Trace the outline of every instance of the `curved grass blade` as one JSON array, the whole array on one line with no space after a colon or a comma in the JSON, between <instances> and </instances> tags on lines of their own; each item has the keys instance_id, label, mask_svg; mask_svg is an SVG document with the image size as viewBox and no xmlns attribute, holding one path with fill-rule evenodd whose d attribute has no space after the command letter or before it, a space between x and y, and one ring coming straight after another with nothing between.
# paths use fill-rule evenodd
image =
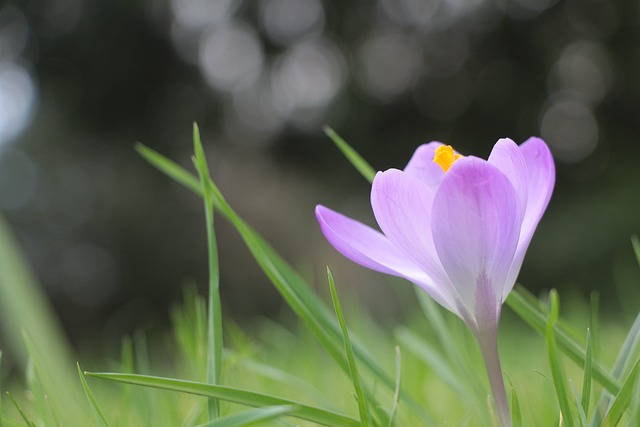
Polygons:
<instances>
[{"instance_id":1,"label":"curved grass blade","mask_svg":"<svg viewBox=\"0 0 640 427\"><path fill-rule=\"evenodd\" d=\"M104 413L100 407L88 384L80 367L79 363L77 363L78 374L87 398L91 406L95 416L103 427L111 427Z\"/></svg>"},{"instance_id":2,"label":"curved grass blade","mask_svg":"<svg viewBox=\"0 0 640 427\"><path fill-rule=\"evenodd\" d=\"M564 372L560 364L558 357L554 333L554 325L558 318L559 312L559 304L557 292L553 290L549 293L550 301L550 306L546 331L546 338L551 371L561 413L564 423L568 427L574 427L573 417L569 402Z\"/></svg>"},{"instance_id":3,"label":"curved grass blade","mask_svg":"<svg viewBox=\"0 0 640 427\"><path fill-rule=\"evenodd\" d=\"M535 330L544 336L546 334L547 320L545 315L538 306L538 304L533 304L531 300L538 301L528 291L519 285L517 285L507 298L506 303L515 313ZM554 337L557 341L558 348L570 358L575 363L583 367L586 359L586 354L582 347L559 326L555 324L553 332ZM614 395L618 393L620 385L614 375L610 374L605 367L593 359L592 364L593 378L599 382L605 389Z\"/></svg>"},{"instance_id":4,"label":"curved grass blade","mask_svg":"<svg viewBox=\"0 0 640 427\"><path fill-rule=\"evenodd\" d=\"M372 427L371 416L368 407L367 399L362 385L351 343L348 331L344 317L335 286L334 278L327 266L327 273L330 289L331 296L338 321L342 331L345 350L347 357L350 372L357 398L361 424L364 427Z\"/></svg>"},{"instance_id":5,"label":"curved grass blade","mask_svg":"<svg viewBox=\"0 0 640 427\"><path fill-rule=\"evenodd\" d=\"M292 405L287 405L283 406L276 406L264 408L260 408L249 410L244 412L230 415L195 427L247 427L268 421L281 416L286 415L296 410L298 406Z\"/></svg>"},{"instance_id":6,"label":"curved grass blade","mask_svg":"<svg viewBox=\"0 0 640 427\"><path fill-rule=\"evenodd\" d=\"M212 196L208 184L210 177L206 160L200 137L198 126L194 122L193 131L193 136L195 157L194 161L198 174L204 202L208 252L209 278L209 297L207 311L207 381L212 384L221 384L223 345L222 312L219 286L220 284L217 246L214 225L214 216ZM220 411L220 406L217 399L211 399L208 406L209 420L218 418Z\"/></svg>"},{"instance_id":7,"label":"curved grass blade","mask_svg":"<svg viewBox=\"0 0 640 427\"><path fill-rule=\"evenodd\" d=\"M363 158L342 138L329 126L324 126L323 130L326 134L349 161L364 178L371 183L375 176L376 172L364 158Z\"/></svg>"},{"instance_id":8,"label":"curved grass blade","mask_svg":"<svg viewBox=\"0 0 640 427\"><path fill-rule=\"evenodd\" d=\"M640 358L635 364L623 384L618 395L617 395L605 417L602 423L602 427L613 427L617 426L631 401L640 366Z\"/></svg>"},{"instance_id":9,"label":"curved grass blade","mask_svg":"<svg viewBox=\"0 0 640 427\"><path fill-rule=\"evenodd\" d=\"M176 379L134 374L108 373L97 373L85 372L85 375L118 382L198 395L215 398L253 407L274 406L294 405L297 409L289 414L297 418L309 420L323 425L341 427L360 427L359 421L342 414L307 405L287 399L265 394L230 387Z\"/></svg>"},{"instance_id":10,"label":"curved grass blade","mask_svg":"<svg viewBox=\"0 0 640 427\"><path fill-rule=\"evenodd\" d=\"M307 282L254 230L231 208L213 182L209 182L212 191L214 208L232 224L240 234L254 257L267 276L288 304L338 363L344 371L348 373L348 364L341 350L341 334L339 326L323 301L316 296ZM201 196L202 190L197 179L183 168L159 153L141 144L137 144L136 149L142 157L162 172ZM388 389L394 390L395 382L356 338L352 335L351 340L355 354L368 370ZM401 390L401 397L414 412L429 425L435 425L433 419L419 403L410 395ZM375 402L371 402L375 407Z\"/></svg>"}]
</instances>

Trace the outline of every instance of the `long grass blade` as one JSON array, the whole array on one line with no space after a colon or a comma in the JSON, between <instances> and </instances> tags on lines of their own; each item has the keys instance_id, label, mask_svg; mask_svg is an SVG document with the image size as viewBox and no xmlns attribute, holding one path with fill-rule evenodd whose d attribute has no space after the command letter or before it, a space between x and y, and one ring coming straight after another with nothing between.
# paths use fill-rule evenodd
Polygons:
<instances>
[{"instance_id":1,"label":"long grass blade","mask_svg":"<svg viewBox=\"0 0 640 427\"><path fill-rule=\"evenodd\" d=\"M531 304L531 296L528 291L520 286L516 286L507 299L506 304L523 320L536 331L544 336L546 332L547 323L547 319L540 309L538 304ZM554 335L558 348L564 353L575 363L582 367L585 365L586 355L581 345L572 338L560 326L554 325ZM601 384L608 391L614 395L618 393L620 387L616 378L610 374L604 366L594 359L592 362L593 378Z\"/></svg>"},{"instance_id":2,"label":"long grass blade","mask_svg":"<svg viewBox=\"0 0 640 427\"><path fill-rule=\"evenodd\" d=\"M221 384L223 345L222 312L219 285L219 274L218 255L214 224L214 216L212 196L209 185L210 176L197 124L194 123L193 135L195 158L194 162L199 176L204 203L208 250L209 280L209 291L207 327L207 381L212 384ZM220 408L219 403L215 398L209 401L209 420L219 418Z\"/></svg>"},{"instance_id":3,"label":"long grass blade","mask_svg":"<svg viewBox=\"0 0 640 427\"><path fill-rule=\"evenodd\" d=\"M326 409L336 404L331 401L322 393L312 385L293 375L287 372L267 364L260 362L245 355L236 354L234 351L227 348L225 351L226 358L236 358L237 363L249 371L252 375L256 375L263 378L267 378L286 386L288 390L295 392L297 396L303 395L307 396L315 402L320 402Z\"/></svg>"},{"instance_id":4,"label":"long grass blade","mask_svg":"<svg viewBox=\"0 0 640 427\"><path fill-rule=\"evenodd\" d=\"M95 373L85 372L85 375L112 381L149 387L215 398L243 405L256 407L293 405L297 408L290 413L291 416L329 426L346 427L360 427L359 421L348 416L279 397L230 387L190 381L135 374L107 373Z\"/></svg>"},{"instance_id":5,"label":"long grass blade","mask_svg":"<svg viewBox=\"0 0 640 427\"><path fill-rule=\"evenodd\" d=\"M633 394L630 410L631 414L629 421L629 425L635 426L640 425L640 381L636 380L635 386L635 390Z\"/></svg>"},{"instance_id":6,"label":"long grass blade","mask_svg":"<svg viewBox=\"0 0 640 427\"><path fill-rule=\"evenodd\" d=\"M94 413L97 419L103 427L111 427L104 413L98 403L93 393L88 384L80 367L79 363L77 363L78 374L87 398Z\"/></svg>"},{"instance_id":7,"label":"long grass blade","mask_svg":"<svg viewBox=\"0 0 640 427\"><path fill-rule=\"evenodd\" d=\"M591 393L592 373L592 343L590 329L587 329L586 341L585 362L583 373L583 380L581 398L581 405L583 412L584 410L585 415L589 413L589 409Z\"/></svg>"},{"instance_id":8,"label":"long grass blade","mask_svg":"<svg viewBox=\"0 0 640 427\"><path fill-rule=\"evenodd\" d=\"M298 407L291 405L287 405L283 406L276 406L264 408L260 408L249 410L241 413L233 414L195 427L246 427L264 423L265 422L280 417L296 410Z\"/></svg>"},{"instance_id":9,"label":"long grass blade","mask_svg":"<svg viewBox=\"0 0 640 427\"><path fill-rule=\"evenodd\" d=\"M73 363L72 350L46 297L40 288L4 218L0 214L0 323L5 325L7 343L13 351L19 363L24 364L30 357L24 340L23 332L39 345L34 346L32 354L39 378L45 391L61 415L66 425L81 423L89 419L89 415L81 404L82 392L72 369ZM65 389L65 393L56 393L61 389Z\"/></svg>"},{"instance_id":10,"label":"long grass blade","mask_svg":"<svg viewBox=\"0 0 640 427\"><path fill-rule=\"evenodd\" d=\"M640 344L640 314L638 314L627 334L611 370L611 375L618 380L622 378L630 365L635 362ZM608 390L602 392L595 409L591 420L590 427L600 426L602 417L602 410L609 407L612 399L619 392L613 393Z\"/></svg>"},{"instance_id":11,"label":"long grass blade","mask_svg":"<svg viewBox=\"0 0 640 427\"><path fill-rule=\"evenodd\" d=\"M389 416L389 420L388 427L394 427L395 416L397 412L400 397L401 383L401 376L402 372L401 365L401 354L400 347L396 345L395 349L396 357L395 356L396 376L396 384L394 394L392 409Z\"/></svg>"},{"instance_id":12,"label":"long grass blade","mask_svg":"<svg viewBox=\"0 0 640 427\"><path fill-rule=\"evenodd\" d=\"M27 425L29 427L36 427L35 423L31 420L28 417L16 400L13 396L8 390L6 393L9 398L12 402L14 406Z\"/></svg>"},{"instance_id":13,"label":"long grass blade","mask_svg":"<svg viewBox=\"0 0 640 427\"><path fill-rule=\"evenodd\" d=\"M564 425L568 427L574 427L573 417L569 402L564 371L560 364L557 352L554 330L554 325L558 318L559 314L559 303L557 293L554 289L550 293L550 306L546 331L546 338L548 350L548 354L552 375Z\"/></svg>"},{"instance_id":14,"label":"long grass blade","mask_svg":"<svg viewBox=\"0 0 640 427\"><path fill-rule=\"evenodd\" d=\"M576 388L573 383L574 382L569 381L573 395L576 410L578 414L579 420L579 426L588 426L587 415L584 410L581 403L581 395L580 397Z\"/></svg>"},{"instance_id":15,"label":"long grass blade","mask_svg":"<svg viewBox=\"0 0 640 427\"><path fill-rule=\"evenodd\" d=\"M214 208L236 228L254 257L267 276L289 305L343 369L348 374L348 364L341 350L341 334L339 326L323 301L316 296L307 282L254 230L236 214L226 201L213 182L209 181L212 191ZM162 172L201 196L202 190L197 179L183 168L152 149L138 144L135 149L148 161ZM394 390L395 382L364 347L354 335L351 339L355 355L367 368L387 389ZM435 424L432 418L421 405L410 395L402 391L400 396L414 412L429 425Z\"/></svg>"},{"instance_id":16,"label":"long grass blade","mask_svg":"<svg viewBox=\"0 0 640 427\"><path fill-rule=\"evenodd\" d=\"M337 147L362 176L368 181L372 182L376 172L364 158L363 158L342 138L331 128L326 125L323 129L325 133L334 143Z\"/></svg>"},{"instance_id":17,"label":"long grass blade","mask_svg":"<svg viewBox=\"0 0 640 427\"><path fill-rule=\"evenodd\" d=\"M359 413L362 426L372 426L371 416L368 407L367 399L362 385L348 331L341 306L338 297L333 276L327 266L327 273L330 289L331 296L338 321L342 331L346 356L348 361L351 376L358 402Z\"/></svg>"},{"instance_id":18,"label":"long grass blade","mask_svg":"<svg viewBox=\"0 0 640 427\"><path fill-rule=\"evenodd\" d=\"M617 426L631 401L640 366L640 358L635 364L631 371L625 380L621 388L619 393L614 400L602 423L602 427L613 427Z\"/></svg>"}]
</instances>

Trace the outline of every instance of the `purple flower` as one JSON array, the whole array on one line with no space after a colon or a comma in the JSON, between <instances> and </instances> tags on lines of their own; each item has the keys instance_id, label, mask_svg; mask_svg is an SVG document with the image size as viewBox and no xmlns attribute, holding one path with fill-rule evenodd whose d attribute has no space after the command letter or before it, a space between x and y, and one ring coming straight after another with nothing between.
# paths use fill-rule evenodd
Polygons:
<instances>
[{"instance_id":1,"label":"purple flower","mask_svg":"<svg viewBox=\"0 0 640 427\"><path fill-rule=\"evenodd\" d=\"M320 205L316 209L316 216L326 238L339 252L356 263L373 270L405 278L421 287L437 302L460 317L475 334L485 357L500 419L503 425L508 425L508 409L497 353L497 327L502 304L513 287L535 229L549 201L555 181L555 169L549 148L541 139L532 137L518 147L511 139L500 139L495 145L488 160L456 154L451 147L434 142L420 146L403 171L392 169L377 173L372 185L371 202L374 214L382 233Z\"/></svg>"}]
</instances>

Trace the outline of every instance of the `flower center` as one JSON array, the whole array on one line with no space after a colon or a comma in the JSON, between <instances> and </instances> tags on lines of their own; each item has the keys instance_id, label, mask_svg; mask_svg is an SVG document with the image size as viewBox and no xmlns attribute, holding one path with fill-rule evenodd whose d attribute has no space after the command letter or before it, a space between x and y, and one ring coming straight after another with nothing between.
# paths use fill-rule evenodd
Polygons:
<instances>
[{"instance_id":1,"label":"flower center","mask_svg":"<svg viewBox=\"0 0 640 427\"><path fill-rule=\"evenodd\" d=\"M443 170L445 172L459 159L463 156L454 152L453 148L449 145L442 145L437 148L434 155L433 162L437 163Z\"/></svg>"}]
</instances>

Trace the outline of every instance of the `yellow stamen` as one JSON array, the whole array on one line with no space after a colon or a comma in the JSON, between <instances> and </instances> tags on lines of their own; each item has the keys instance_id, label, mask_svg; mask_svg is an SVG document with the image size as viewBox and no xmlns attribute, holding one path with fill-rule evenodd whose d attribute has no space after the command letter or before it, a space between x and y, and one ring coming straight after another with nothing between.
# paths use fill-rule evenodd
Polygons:
<instances>
[{"instance_id":1,"label":"yellow stamen","mask_svg":"<svg viewBox=\"0 0 640 427\"><path fill-rule=\"evenodd\" d=\"M461 159L462 155L455 153L453 149L450 145L442 146L438 147L435 151L433 162L437 163L443 170L445 173L460 157Z\"/></svg>"}]
</instances>

